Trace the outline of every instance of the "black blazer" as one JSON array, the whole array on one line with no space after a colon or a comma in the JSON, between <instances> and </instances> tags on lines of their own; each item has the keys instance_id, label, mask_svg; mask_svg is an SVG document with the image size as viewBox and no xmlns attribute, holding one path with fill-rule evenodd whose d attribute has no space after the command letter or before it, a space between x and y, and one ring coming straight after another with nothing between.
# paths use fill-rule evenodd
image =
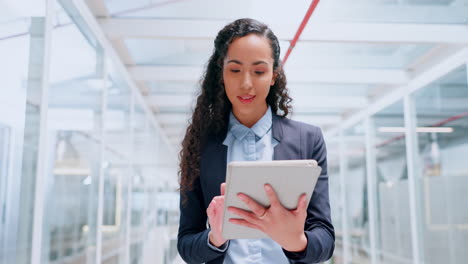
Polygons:
<instances>
[{"instance_id":1,"label":"black blazer","mask_svg":"<svg viewBox=\"0 0 468 264\"><path fill-rule=\"evenodd\" d=\"M335 237L330 215L327 168L326 148L320 128L310 125L273 115L272 135L279 143L274 149L274 160L311 159L315 159L323 169L317 183L307 210L307 216L304 229L308 240L307 248L304 252L298 253L283 251L291 263L318 263L328 259L333 255ZM180 255L188 263L198 263L219 264L223 263L225 253L218 252L210 248L207 244L208 234L206 209L214 196L220 195L220 184L225 181L226 173L227 147L221 143L225 139L208 138L201 151L200 170L200 177L195 180L193 190L187 193L187 203L183 204L181 195L180 212L180 218L177 247Z\"/></svg>"}]
</instances>

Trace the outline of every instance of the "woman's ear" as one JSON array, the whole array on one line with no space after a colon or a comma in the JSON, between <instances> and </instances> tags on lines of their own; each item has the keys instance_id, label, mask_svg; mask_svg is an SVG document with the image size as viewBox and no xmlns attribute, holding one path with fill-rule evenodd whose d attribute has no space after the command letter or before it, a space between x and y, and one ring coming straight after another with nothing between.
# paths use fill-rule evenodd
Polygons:
<instances>
[{"instance_id":1,"label":"woman's ear","mask_svg":"<svg viewBox=\"0 0 468 264\"><path fill-rule=\"evenodd\" d=\"M274 71L273 75L270 85L271 86L273 86L275 83L277 77L277 73L275 72Z\"/></svg>"}]
</instances>

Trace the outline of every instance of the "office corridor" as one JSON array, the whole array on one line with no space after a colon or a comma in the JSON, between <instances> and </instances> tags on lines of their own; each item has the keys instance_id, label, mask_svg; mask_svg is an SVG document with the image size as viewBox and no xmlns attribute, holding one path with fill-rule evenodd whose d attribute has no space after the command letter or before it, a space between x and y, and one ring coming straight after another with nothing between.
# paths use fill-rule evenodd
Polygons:
<instances>
[{"instance_id":1,"label":"office corridor","mask_svg":"<svg viewBox=\"0 0 468 264\"><path fill-rule=\"evenodd\" d=\"M191 115L216 34L225 25L238 18L252 17L268 24L278 37L293 108L290 118L320 127L323 132L327 149L329 189L332 220L336 234L335 253L327 263L423 264L466 263L468 258L468 211L465 201L468 195L468 0L327 0L317 1L243 0L235 1L213 0L0 0L0 264L185 264L177 252L177 233L179 221L179 152Z\"/></svg>"}]
</instances>

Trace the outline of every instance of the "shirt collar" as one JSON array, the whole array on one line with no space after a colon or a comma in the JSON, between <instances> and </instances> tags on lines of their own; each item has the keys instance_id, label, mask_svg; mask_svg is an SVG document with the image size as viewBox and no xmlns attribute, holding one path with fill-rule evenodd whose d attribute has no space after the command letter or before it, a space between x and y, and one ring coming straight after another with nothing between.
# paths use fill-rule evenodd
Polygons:
<instances>
[{"instance_id":1,"label":"shirt collar","mask_svg":"<svg viewBox=\"0 0 468 264\"><path fill-rule=\"evenodd\" d=\"M256 138L261 138L271 130L272 126L272 113L269 105L266 112L259 121L256 122L252 128L248 128L239 122L232 112L230 113L229 122L229 131L236 139L241 140L251 131L258 137Z\"/></svg>"}]
</instances>

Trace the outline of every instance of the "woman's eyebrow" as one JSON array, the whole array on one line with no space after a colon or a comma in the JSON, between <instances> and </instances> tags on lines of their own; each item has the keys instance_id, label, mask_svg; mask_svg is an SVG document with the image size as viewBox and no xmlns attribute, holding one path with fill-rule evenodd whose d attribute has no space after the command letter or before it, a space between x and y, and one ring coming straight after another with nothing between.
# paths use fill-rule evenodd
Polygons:
<instances>
[{"instance_id":1,"label":"woman's eyebrow","mask_svg":"<svg viewBox=\"0 0 468 264\"><path fill-rule=\"evenodd\" d=\"M233 59L234 60L230 60L226 63L235 63L240 65L244 64L243 63L237 60ZM267 64L268 64L267 62L263 61L257 61L253 63L252 64L252 65Z\"/></svg>"},{"instance_id":2,"label":"woman's eyebrow","mask_svg":"<svg viewBox=\"0 0 468 264\"><path fill-rule=\"evenodd\" d=\"M268 65L268 63L264 61L257 61L253 63L253 65L266 64Z\"/></svg>"}]
</instances>

